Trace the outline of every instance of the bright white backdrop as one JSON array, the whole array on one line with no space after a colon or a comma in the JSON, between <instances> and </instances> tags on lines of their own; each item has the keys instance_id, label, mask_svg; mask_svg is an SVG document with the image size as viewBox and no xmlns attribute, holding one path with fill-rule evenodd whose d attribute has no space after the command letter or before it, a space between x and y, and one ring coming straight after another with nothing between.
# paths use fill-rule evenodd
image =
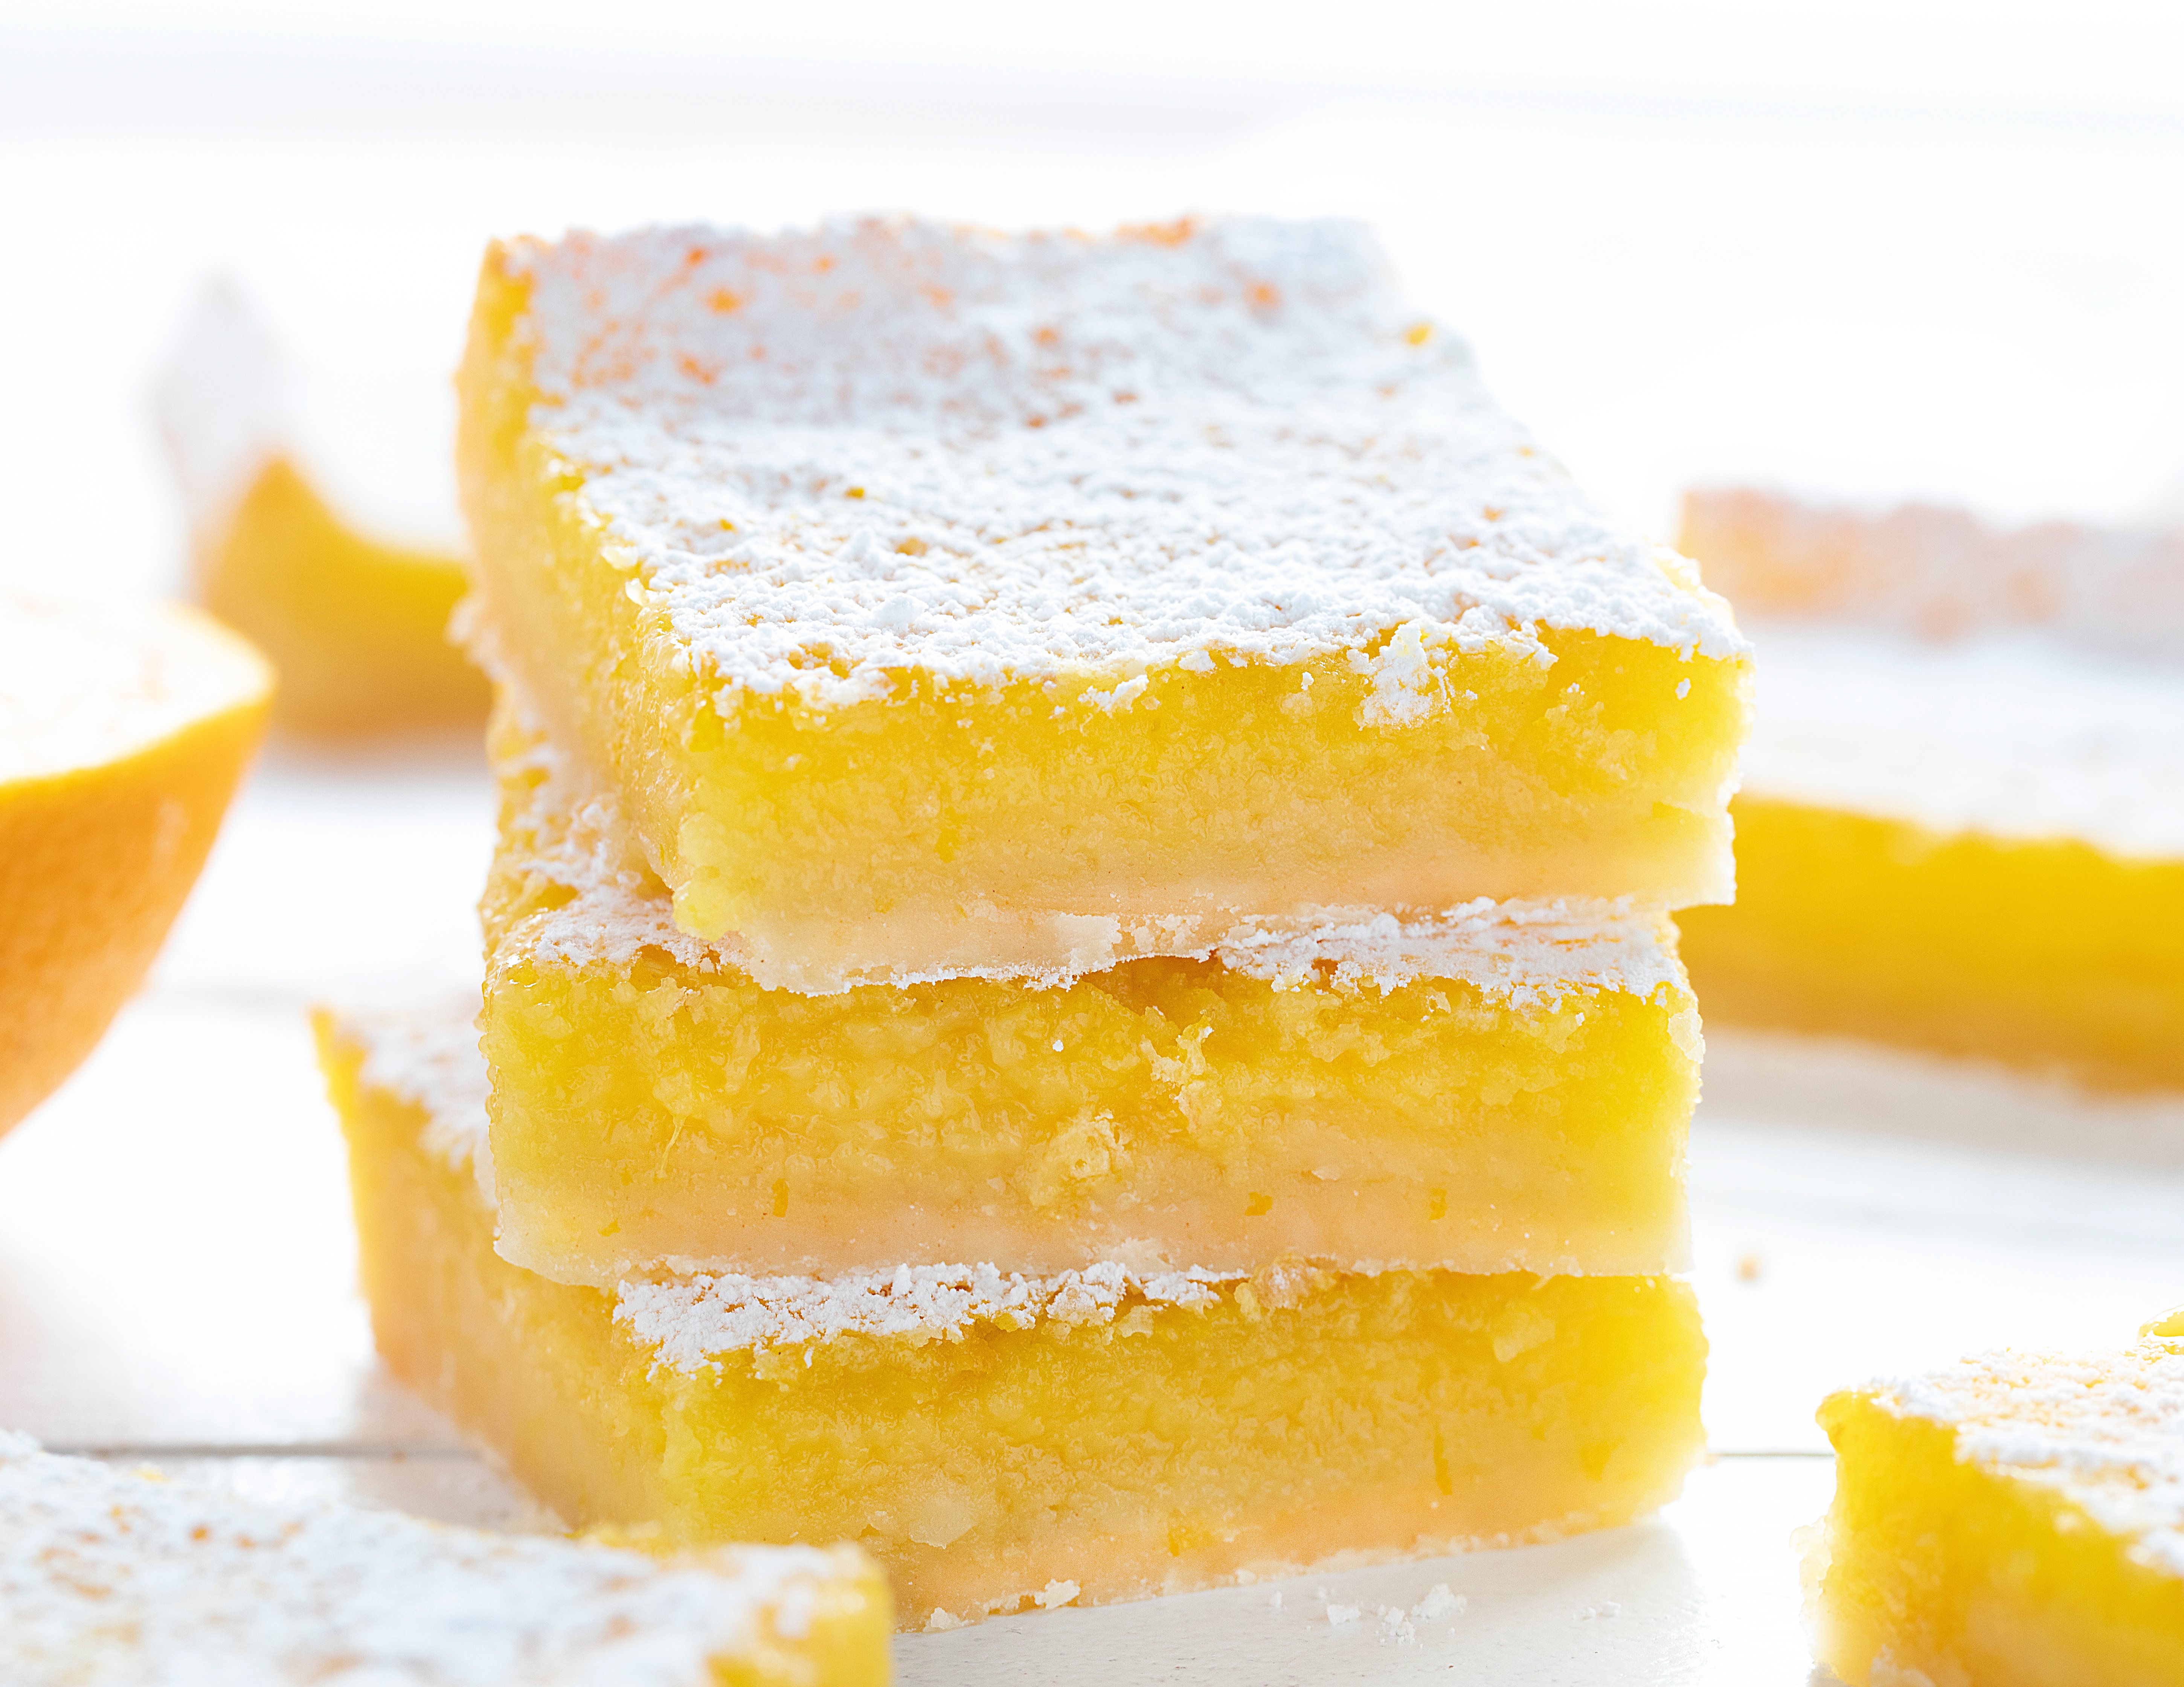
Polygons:
<instances>
[{"instance_id":1,"label":"bright white backdrop","mask_svg":"<svg viewBox=\"0 0 2184 1687\"><path fill-rule=\"evenodd\" d=\"M2003 516L2054 513L2130 520L2184 502L2184 13L2155 3L1485 5L1110 3L508 4L393 0L372 5L20 0L0 18L0 496L9 512L0 576L152 587L175 579L179 526L142 412L148 376L196 280L215 269L239 274L314 356L442 378L455 352L477 251L490 233L697 217L766 224L866 209L908 209L1002 223L1106 223L1194 209L1351 213L1379 225L1419 301L1471 337L1500 391L1602 496L1660 529L1690 481L1747 477L1875 499L1910 493L1970 502Z\"/></svg>"}]
</instances>

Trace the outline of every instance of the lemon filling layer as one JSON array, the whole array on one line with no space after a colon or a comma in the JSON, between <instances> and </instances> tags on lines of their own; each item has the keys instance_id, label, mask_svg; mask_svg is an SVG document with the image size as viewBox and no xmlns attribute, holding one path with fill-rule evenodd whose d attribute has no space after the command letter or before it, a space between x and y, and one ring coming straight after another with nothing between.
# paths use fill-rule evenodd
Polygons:
<instances>
[{"instance_id":1,"label":"lemon filling layer","mask_svg":"<svg viewBox=\"0 0 2184 1687\"><path fill-rule=\"evenodd\" d=\"M2000 1353L1968 1361L1945 1372L1833 1396L1820 1413L1837 1454L1837 1498L1808 1546L1807 1575L1819 1657L1852 1687L2014 1687L2094 1681L2118 1687L2171 1687L2184 1681L2184 1340L2148 1339L2122 1352L2093 1356Z\"/></svg>"},{"instance_id":2,"label":"lemon filling layer","mask_svg":"<svg viewBox=\"0 0 2184 1687\"><path fill-rule=\"evenodd\" d=\"M1331 906L1440 909L1478 897L1631 896L1663 906L1726 899L1731 887L1725 800L1745 721L1746 646L1687 563L1601 516L1484 393L1464 350L1414 323L1364 240L1345 226L1245 223L1118 236L1004 238L917 224L861 224L768 239L700 229L496 248L486 264L462 382L464 495L477 541L486 657L542 701L558 738L623 805L632 837L693 935L741 934L759 982L815 990L932 966L1088 966L1205 946L1238 921Z\"/></svg>"},{"instance_id":3,"label":"lemon filling layer","mask_svg":"<svg viewBox=\"0 0 2184 1687\"><path fill-rule=\"evenodd\" d=\"M504 794L501 842L483 905L489 949L480 1035L488 1064L502 1256L559 1280L608 1283L649 1268L788 1272L996 1258L1028 1271L1061 1271L1112 1258L1251 1270L1297 1255L1350 1267L1624 1275L1681 1269L1686 1252L1682 1163L1701 1052L1697 1015L1663 919L1607 905L1477 905L1441 917L1239 935L1204 958L1145 958L1072 979L955 977L811 997L757 986L730 942L707 945L677 931L657 884L614 866L603 805L577 803L549 744L504 708L493 734Z\"/></svg>"},{"instance_id":4,"label":"lemon filling layer","mask_svg":"<svg viewBox=\"0 0 2184 1687\"><path fill-rule=\"evenodd\" d=\"M569 1522L655 1525L666 1542L855 1540L886 1567L911 1620L1144 1595L1348 1556L1386 1556L1545 1538L1628 1520L1673 1495L1701 1443L1696 1410L1705 1350L1689 1290L1669 1278L1330 1273L1297 1262L1245 1275L1202 1270L1141 1273L1117 1263L1046 1277L934 1266L818 1278L684 1276L604 1289L554 1284L496 1256L482 1068L460 1016L321 1023L322 1052L349 1138L365 1282L381 1350L397 1372L474 1432Z\"/></svg>"},{"instance_id":5,"label":"lemon filling layer","mask_svg":"<svg viewBox=\"0 0 2184 1687\"><path fill-rule=\"evenodd\" d=\"M1750 795L1736 799L1741 883L1736 906L1680 913L1682 950L1711 1021L1841 1033L2064 1071L2089 1083L2126 1088L2184 1083L2184 861L2125 860L2078 840L2024 841L1979 833L1936 833L1919 824Z\"/></svg>"}]
</instances>

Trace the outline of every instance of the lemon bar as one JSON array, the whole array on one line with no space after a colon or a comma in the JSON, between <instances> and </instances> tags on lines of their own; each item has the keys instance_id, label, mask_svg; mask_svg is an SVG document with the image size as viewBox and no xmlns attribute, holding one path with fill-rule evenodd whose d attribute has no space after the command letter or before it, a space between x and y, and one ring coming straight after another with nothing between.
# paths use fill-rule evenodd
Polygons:
<instances>
[{"instance_id":1,"label":"lemon bar","mask_svg":"<svg viewBox=\"0 0 2184 1687\"><path fill-rule=\"evenodd\" d=\"M889 1592L875 1567L853 1548L721 1548L665 1560L604 1545L443 1528L393 1513L325 1505L256 1503L148 1471L45 1454L28 1438L0 1431L0 1678L20 1687L201 1682L302 1687L337 1680L480 1687L548 1680L566 1687L881 1687L888 1679Z\"/></svg>"},{"instance_id":2,"label":"lemon bar","mask_svg":"<svg viewBox=\"0 0 2184 1687\"><path fill-rule=\"evenodd\" d=\"M349 1139L365 1281L381 1350L395 1372L469 1429L570 1523L649 1526L664 1543L855 1541L884 1565L910 1621L1141 1596L1286 1567L1539 1539L1629 1520L1673 1495L1701 1443L1697 1407L1705 1347L1690 1290L1674 1278L1328 1273L1299 1263L1242 1276L1199 1270L1141 1275L1115 1263L1046 1277L953 1266L812 1278L691 1275L600 1288L554 1284L496 1256L482 1067L463 1017L320 1021L321 1051Z\"/></svg>"},{"instance_id":3,"label":"lemon bar","mask_svg":"<svg viewBox=\"0 0 2184 1687\"><path fill-rule=\"evenodd\" d=\"M815 993L940 966L1093 970L1134 956L1203 950L1234 924L1329 908L1439 910L1479 897L1630 896L1664 907L1729 899L1732 869L1725 805L1746 719L1747 646L1688 562L1600 513L1485 393L1467 351L1406 309L1369 239L1349 225L1241 221L1017 237L911 221L869 220L773 237L699 227L495 245L486 259L462 376L459 458L481 586L471 619L487 665L519 682L594 784L619 794L636 849L671 891L678 926L705 939L738 933L756 981Z\"/></svg>"},{"instance_id":4,"label":"lemon bar","mask_svg":"<svg viewBox=\"0 0 2184 1687\"><path fill-rule=\"evenodd\" d=\"M1834 1395L1820 1413L1837 1454L1837 1494L1830 1513L1808 1539L1807 1578L1818 1656L1852 1687L2174 1687L2184 1683L2184 1322L2169 1339L2150 1334L2126 1350L2086 1356L1997 1352L1926 1377Z\"/></svg>"},{"instance_id":5,"label":"lemon bar","mask_svg":"<svg viewBox=\"0 0 2184 1687\"><path fill-rule=\"evenodd\" d=\"M602 804L577 805L552 747L504 710L493 735L504 792L502 836L483 907L490 945L480 1031L488 1064L502 1256L559 1280L607 1283L654 1268L773 1273L996 1258L1023 1271L1060 1272L1106 1260L1251 1271L1295 1255L1352 1267L1633 1275L1682 1269L1687 1251L1682 1165L1702 1049L1698 1021L1665 917L1609 905L1474 905L1437 917L1229 937L1205 958L1146 957L1065 982L957 977L813 997L760 988L738 961L735 939L707 944L678 932L658 883L613 868Z\"/></svg>"},{"instance_id":6,"label":"lemon bar","mask_svg":"<svg viewBox=\"0 0 2184 1687\"><path fill-rule=\"evenodd\" d=\"M447 454L450 420L431 409L444 383L307 375L285 355L254 310L232 286L209 287L189 322L156 396L160 429L187 513L198 593L210 610L255 641L272 658L281 679L276 718L286 730L330 738L478 723L488 704L484 678L447 636L451 613L465 590L460 528Z\"/></svg>"},{"instance_id":7,"label":"lemon bar","mask_svg":"<svg viewBox=\"0 0 2184 1687\"><path fill-rule=\"evenodd\" d=\"M1740 887L1736 906L1682 915L1683 952L1708 1015L1719 1020L1853 1034L2060 1069L2097 1084L2129 1087L2184 1085L2184 615L2176 612L2184 552L2155 537L2042 529L2002 535L1933 510L1869 518L1791 506L1763 521L1769 503L1756 495L1692 499L1685 536L1713 576L1752 587L1773 617L1747 621L1763 654L1757 721L1736 805Z\"/></svg>"}]
</instances>

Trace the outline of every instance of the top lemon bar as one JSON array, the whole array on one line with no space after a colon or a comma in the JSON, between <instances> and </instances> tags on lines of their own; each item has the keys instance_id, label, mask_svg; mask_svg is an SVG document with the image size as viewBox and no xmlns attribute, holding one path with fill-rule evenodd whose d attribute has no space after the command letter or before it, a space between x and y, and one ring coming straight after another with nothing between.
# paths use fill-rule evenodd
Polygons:
<instances>
[{"instance_id":1,"label":"top lemon bar","mask_svg":"<svg viewBox=\"0 0 2184 1687\"><path fill-rule=\"evenodd\" d=\"M1405 308L1370 237L1348 224L1241 220L1017 237L910 220L867 220L772 236L697 226L494 245L486 258L461 384L461 487L477 554L476 643L630 818L627 844L671 889L677 923L702 938L741 934L760 983L815 991L947 972L1078 973L1140 955L1205 953L1233 925L1496 899L1598 895L1677 907L1731 894L1728 797L1747 713L1748 649L1691 564L1602 513L1488 397L1465 350Z\"/></svg>"}]
</instances>

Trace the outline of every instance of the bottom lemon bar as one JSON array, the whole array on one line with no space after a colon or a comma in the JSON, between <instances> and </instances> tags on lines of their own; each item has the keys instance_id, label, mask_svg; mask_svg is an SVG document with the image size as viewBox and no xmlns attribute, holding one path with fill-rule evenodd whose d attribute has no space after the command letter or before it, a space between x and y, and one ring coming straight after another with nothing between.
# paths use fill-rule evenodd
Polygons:
<instances>
[{"instance_id":1,"label":"bottom lemon bar","mask_svg":"<svg viewBox=\"0 0 2184 1687\"><path fill-rule=\"evenodd\" d=\"M0 1432L0 1679L15 1687L307 1686L335 1681L476 1687L549 1681L560 1687L881 1687L889 1680L887 1589L870 1562L850 1548L722 1548L667 1560L603 1545L442 1528L398 1514L335 1506L252 1502L158 1474L43 1453L29 1438Z\"/></svg>"},{"instance_id":2,"label":"bottom lemon bar","mask_svg":"<svg viewBox=\"0 0 2184 1687\"><path fill-rule=\"evenodd\" d=\"M2151 1336L2122 1352L2086 1357L1998 1352L1930 1376L1834 1395L1820 1413L1837 1454L1837 1493L1830 1514L1813 1534L1806 1569L1818 1656L1852 1687L2176 1687L2184 1682L2184 1340Z\"/></svg>"},{"instance_id":3,"label":"bottom lemon bar","mask_svg":"<svg viewBox=\"0 0 2184 1687\"><path fill-rule=\"evenodd\" d=\"M364 1278L381 1350L393 1371L471 1430L570 1523L654 1525L663 1542L855 1540L888 1568L905 1614L918 1620L1136 1596L1288 1568L1551 1538L1625 1521L1673 1496L1702 1442L1697 1411L1706 1347L1689 1289L1671 1278L1331 1273L1298 1265L1242 1278L1190 1271L1141 1278L1114 1265L1028 1280L985 1267L903 1268L833 1278L691 1276L602 1289L553 1283L496 1256L482 1065L462 1016L319 1019L323 1060L348 1133Z\"/></svg>"}]
</instances>

